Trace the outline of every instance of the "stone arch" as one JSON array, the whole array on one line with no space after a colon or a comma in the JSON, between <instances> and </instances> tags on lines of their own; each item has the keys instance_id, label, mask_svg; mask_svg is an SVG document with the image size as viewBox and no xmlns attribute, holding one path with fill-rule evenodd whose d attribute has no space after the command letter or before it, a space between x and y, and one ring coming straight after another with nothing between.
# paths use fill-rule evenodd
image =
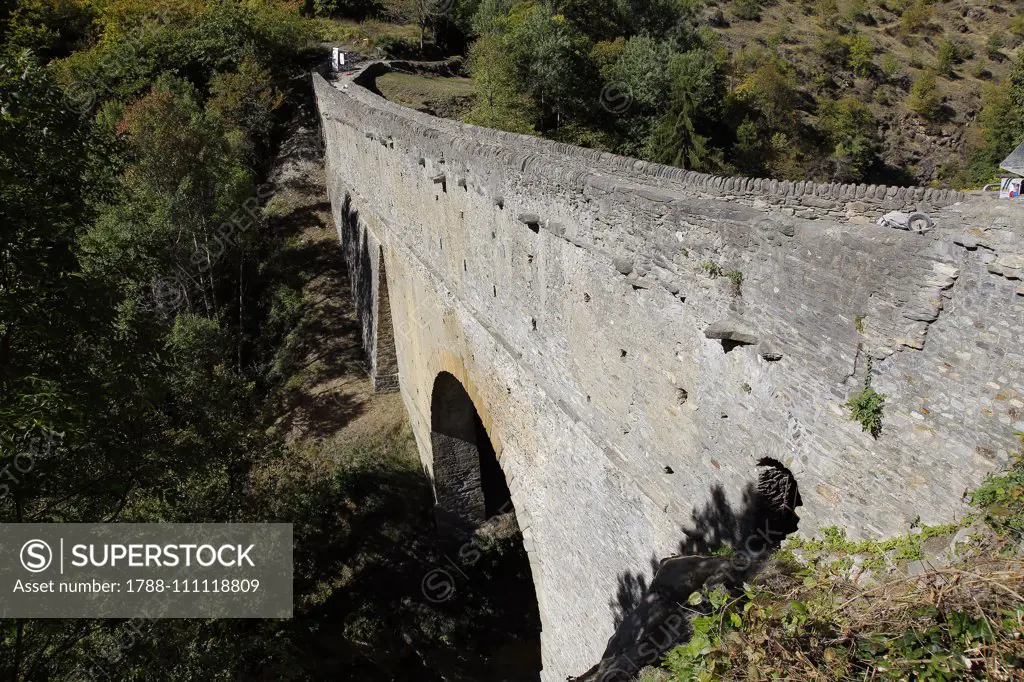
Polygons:
<instances>
[{"instance_id":1,"label":"stone arch","mask_svg":"<svg viewBox=\"0 0 1024 682\"><path fill-rule=\"evenodd\" d=\"M458 378L443 370L435 378L431 399L431 442L433 458L433 473L438 524L443 535L456 536L469 534L491 517L514 512L510 492L494 448L472 399Z\"/></svg>"},{"instance_id":2,"label":"stone arch","mask_svg":"<svg viewBox=\"0 0 1024 682\"><path fill-rule=\"evenodd\" d=\"M489 604L490 614L478 615L477 627L502 634L493 653L482 657L479 668L466 679L501 679L510 682L532 682L538 680L542 668L540 607L533 563L517 521L509 487L484 423L466 386L452 373L442 370L435 378L431 395L431 439L436 512L439 532L445 544L460 543L457 551L452 548L448 555L466 594L474 594Z\"/></svg>"},{"instance_id":3,"label":"stone arch","mask_svg":"<svg viewBox=\"0 0 1024 682\"><path fill-rule=\"evenodd\" d=\"M399 387L397 352L384 253L383 247L378 245L377 264L377 289L375 335L372 356L373 366L372 370L373 388L376 393L397 391Z\"/></svg>"}]
</instances>

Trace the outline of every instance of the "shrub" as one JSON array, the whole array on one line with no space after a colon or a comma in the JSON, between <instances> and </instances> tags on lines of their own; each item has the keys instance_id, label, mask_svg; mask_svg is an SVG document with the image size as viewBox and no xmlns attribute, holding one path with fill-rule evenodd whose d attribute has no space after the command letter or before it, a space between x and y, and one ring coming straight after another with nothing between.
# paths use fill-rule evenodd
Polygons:
<instances>
[{"instance_id":1,"label":"shrub","mask_svg":"<svg viewBox=\"0 0 1024 682\"><path fill-rule=\"evenodd\" d=\"M881 66L883 74L888 80L892 80L901 75L902 71L899 60L894 56L888 53L882 60Z\"/></svg>"},{"instance_id":2,"label":"shrub","mask_svg":"<svg viewBox=\"0 0 1024 682\"><path fill-rule=\"evenodd\" d=\"M874 47L870 39L866 36L862 34L855 34L849 39L848 44L849 50L847 60L848 65L854 72L857 76L869 76L874 67L872 60L874 51Z\"/></svg>"},{"instance_id":3,"label":"shrub","mask_svg":"<svg viewBox=\"0 0 1024 682\"><path fill-rule=\"evenodd\" d=\"M761 19L761 15L762 5L761 0L734 0L734 13L736 17L743 20L758 21Z\"/></svg>"},{"instance_id":4,"label":"shrub","mask_svg":"<svg viewBox=\"0 0 1024 682\"><path fill-rule=\"evenodd\" d=\"M930 21L932 14L932 9L926 0L914 0L916 1L906 7L902 13L899 23L899 30L902 35L908 36L921 29Z\"/></svg>"},{"instance_id":5,"label":"shrub","mask_svg":"<svg viewBox=\"0 0 1024 682\"><path fill-rule=\"evenodd\" d=\"M1024 14L1021 14L1013 19L1010 24L1010 31L1015 35L1021 38L1024 38Z\"/></svg>"},{"instance_id":6,"label":"shrub","mask_svg":"<svg viewBox=\"0 0 1024 682\"><path fill-rule=\"evenodd\" d=\"M936 74L931 71L926 71L919 76L917 80L913 83L907 103L908 109L914 113L928 120L933 120L938 117L941 110L942 98L937 86Z\"/></svg>"},{"instance_id":7,"label":"shrub","mask_svg":"<svg viewBox=\"0 0 1024 682\"><path fill-rule=\"evenodd\" d=\"M938 72L947 76L952 76L954 73L954 66L974 57L974 49L965 43L948 40L943 40L938 47Z\"/></svg>"},{"instance_id":8,"label":"shrub","mask_svg":"<svg viewBox=\"0 0 1024 682\"><path fill-rule=\"evenodd\" d=\"M954 75L953 67L955 62L957 53L954 45L950 40L945 40L939 44L937 55L937 72L947 77Z\"/></svg>"},{"instance_id":9,"label":"shrub","mask_svg":"<svg viewBox=\"0 0 1024 682\"><path fill-rule=\"evenodd\" d=\"M877 392L868 384L863 390L849 399L844 406L850 409L850 418L860 423L864 431L869 433L876 439L881 432L883 407L886 395Z\"/></svg>"},{"instance_id":10,"label":"shrub","mask_svg":"<svg viewBox=\"0 0 1024 682\"><path fill-rule=\"evenodd\" d=\"M708 275L712 278L716 278L725 274L723 267L714 260L709 260L701 263L701 266Z\"/></svg>"},{"instance_id":11,"label":"shrub","mask_svg":"<svg viewBox=\"0 0 1024 682\"><path fill-rule=\"evenodd\" d=\"M997 61L1001 61L1004 56L1002 52L1004 45L1004 38L1002 34L997 32L990 35L986 44L986 52L988 57L992 60Z\"/></svg>"},{"instance_id":12,"label":"shrub","mask_svg":"<svg viewBox=\"0 0 1024 682\"><path fill-rule=\"evenodd\" d=\"M397 58L411 58L419 55L419 48L418 44L414 39L385 34L375 39L374 42L375 46L384 52L388 57Z\"/></svg>"},{"instance_id":13,"label":"shrub","mask_svg":"<svg viewBox=\"0 0 1024 682\"><path fill-rule=\"evenodd\" d=\"M820 108L819 126L826 135L832 146L832 161L835 167L834 180L847 182L856 182L863 179L877 158L877 123L874 116L866 105L853 97L846 97L838 101L823 101Z\"/></svg>"},{"instance_id":14,"label":"shrub","mask_svg":"<svg viewBox=\"0 0 1024 682\"><path fill-rule=\"evenodd\" d=\"M971 504L982 508L987 523L1000 533L1006 534L1018 541L1024 538L1024 447L1018 453L1009 470L1002 475L989 475L979 487L970 493ZM1017 432L1017 436L1024 446L1024 432Z\"/></svg>"}]
</instances>

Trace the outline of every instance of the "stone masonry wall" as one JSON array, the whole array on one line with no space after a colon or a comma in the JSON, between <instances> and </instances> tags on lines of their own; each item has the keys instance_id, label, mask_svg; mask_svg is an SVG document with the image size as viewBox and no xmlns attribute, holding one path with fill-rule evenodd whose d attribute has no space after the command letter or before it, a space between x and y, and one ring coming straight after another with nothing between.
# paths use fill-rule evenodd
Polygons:
<instances>
[{"instance_id":1,"label":"stone masonry wall","mask_svg":"<svg viewBox=\"0 0 1024 682\"><path fill-rule=\"evenodd\" d=\"M1015 446L1014 430L1024 430L1024 363L1020 352L1024 323L1024 208L1008 202L955 203L962 195L921 190L874 190L876 211L854 205L861 188L783 190L765 181L705 180L684 171L428 117L385 101L349 80L332 83L314 76L325 138L329 189L337 220L346 201L358 212L357 228L342 235L383 249L402 394L426 469L432 470L430 397L436 376L446 370L461 381L482 417L507 478L530 558L540 608L545 682L583 672L598 658L622 610L623 594L650 579L650 560L690 547L695 536L711 541L741 512L758 460L769 456L790 468L801 489L801 533L839 524L853 537L891 535L921 524L948 522L963 511L962 492L1008 460ZM870 355L874 387L887 395L882 434L876 440L849 419L843 402L862 388ZM894 206L917 209L929 200L936 229L920 235L846 220ZM807 220L785 203L811 196L830 202Z\"/></svg>"}]
</instances>

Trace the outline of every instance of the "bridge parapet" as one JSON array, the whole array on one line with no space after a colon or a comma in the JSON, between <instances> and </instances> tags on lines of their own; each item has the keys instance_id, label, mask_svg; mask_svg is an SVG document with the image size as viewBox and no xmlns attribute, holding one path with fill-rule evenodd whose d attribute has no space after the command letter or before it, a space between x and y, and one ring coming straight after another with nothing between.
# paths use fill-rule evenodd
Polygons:
<instances>
[{"instance_id":1,"label":"bridge parapet","mask_svg":"<svg viewBox=\"0 0 1024 682\"><path fill-rule=\"evenodd\" d=\"M969 200L970 196L960 191L934 188L779 180L738 176L720 176L668 166L544 139L471 126L413 111L379 97L365 88L353 88L345 94L382 113L396 116L406 124L418 124L452 137L465 151L471 151L474 145L497 146L512 153L493 152L493 157L514 165L531 163L525 156L554 159L560 166L571 165L589 173L614 177L619 181L627 180L661 189L741 202L763 208L767 206L780 209L781 213L809 219L829 218L839 221L878 216L887 211L929 211ZM391 70L388 62L373 62L346 80L356 85L371 85L376 77Z\"/></svg>"}]
</instances>

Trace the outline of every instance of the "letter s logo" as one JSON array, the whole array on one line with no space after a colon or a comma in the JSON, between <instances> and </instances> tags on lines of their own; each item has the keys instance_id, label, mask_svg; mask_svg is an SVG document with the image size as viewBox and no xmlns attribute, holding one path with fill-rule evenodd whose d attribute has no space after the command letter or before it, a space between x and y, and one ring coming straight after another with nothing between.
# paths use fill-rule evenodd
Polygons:
<instances>
[{"instance_id":1,"label":"letter s logo","mask_svg":"<svg viewBox=\"0 0 1024 682\"><path fill-rule=\"evenodd\" d=\"M24 568L33 573L38 573L47 569L52 562L52 551L48 544L41 540L35 539L27 542L23 545L20 555L21 562Z\"/></svg>"}]
</instances>

